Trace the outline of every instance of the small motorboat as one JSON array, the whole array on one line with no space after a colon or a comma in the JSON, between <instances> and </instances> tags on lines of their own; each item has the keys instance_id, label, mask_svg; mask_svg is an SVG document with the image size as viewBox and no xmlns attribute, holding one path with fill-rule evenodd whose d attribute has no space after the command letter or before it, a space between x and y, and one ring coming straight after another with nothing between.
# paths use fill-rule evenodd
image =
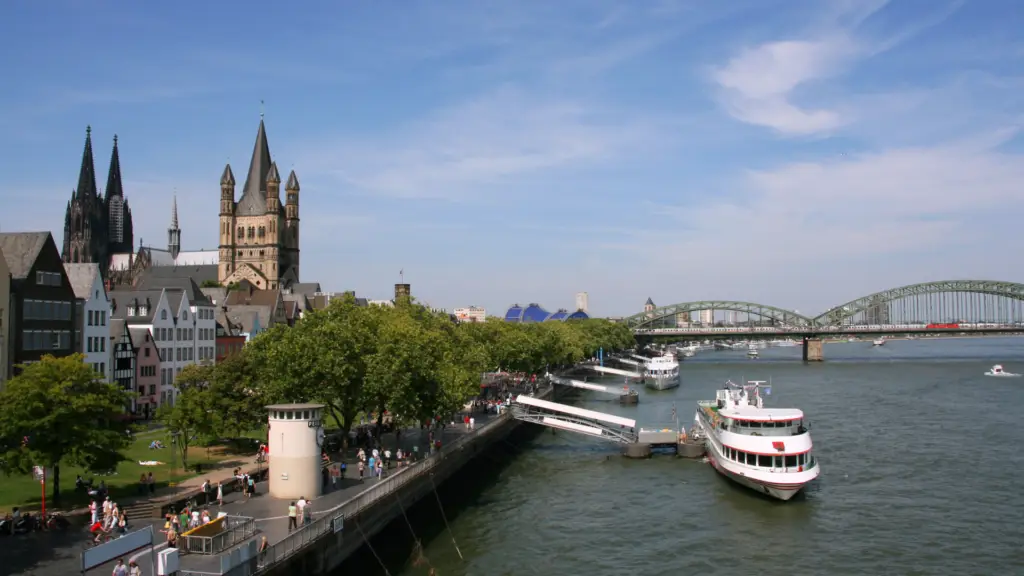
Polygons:
<instances>
[{"instance_id":1,"label":"small motorboat","mask_svg":"<svg viewBox=\"0 0 1024 576\"><path fill-rule=\"evenodd\" d=\"M747 350L747 356L751 359L757 359L759 355L758 349L754 344L750 344Z\"/></svg>"},{"instance_id":2,"label":"small motorboat","mask_svg":"<svg viewBox=\"0 0 1024 576\"><path fill-rule=\"evenodd\" d=\"M879 338L872 341L873 346L877 347L885 345L886 341L884 338Z\"/></svg>"},{"instance_id":3,"label":"small motorboat","mask_svg":"<svg viewBox=\"0 0 1024 576\"><path fill-rule=\"evenodd\" d=\"M990 370L984 373L985 376L1000 377L1020 377L1022 374L1010 373L1005 371L1002 365L994 365Z\"/></svg>"}]
</instances>

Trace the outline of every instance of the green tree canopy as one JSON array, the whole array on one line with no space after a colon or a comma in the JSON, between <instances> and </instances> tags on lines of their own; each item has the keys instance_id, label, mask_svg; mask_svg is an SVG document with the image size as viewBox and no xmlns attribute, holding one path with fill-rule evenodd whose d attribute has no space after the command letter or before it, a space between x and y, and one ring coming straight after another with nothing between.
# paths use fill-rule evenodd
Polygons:
<instances>
[{"instance_id":1,"label":"green tree canopy","mask_svg":"<svg viewBox=\"0 0 1024 576\"><path fill-rule=\"evenodd\" d=\"M402 421L423 421L439 415L449 415L480 393L481 374L498 369L534 373L566 366L595 355L600 348L610 352L635 346L634 338L626 326L603 320L581 320L516 325L498 320L475 323L456 324L447 314L434 312L410 299L401 299L392 306L359 306L352 295L333 299L324 310L307 312L294 328L278 325L258 336L246 346L244 362L248 364L251 376L246 380L256 391L256 396L266 403L319 402L327 406L347 435L360 411L388 412Z\"/></svg>"},{"instance_id":2,"label":"green tree canopy","mask_svg":"<svg viewBox=\"0 0 1024 576\"><path fill-rule=\"evenodd\" d=\"M210 365L199 365L193 364L184 367L175 380L177 391L172 402L164 403L158 413L158 419L165 424L172 437L173 449L180 455L183 469L188 467L188 448L193 445L200 435L209 434L215 432L217 419L215 415L213 398L210 392L211 382L214 377L214 367Z\"/></svg>"},{"instance_id":3,"label":"green tree canopy","mask_svg":"<svg viewBox=\"0 0 1024 576\"><path fill-rule=\"evenodd\" d=\"M122 452L130 442L127 432L128 425L124 419L131 395L108 383L85 362L82 354L58 358L48 355L37 362L21 366L21 373L9 381L0 394L0 445L5 452L1 458L8 472L30 473L33 466L52 467L53 499L59 504L60 465L64 463L99 472L111 470L123 459Z\"/></svg>"}]
</instances>

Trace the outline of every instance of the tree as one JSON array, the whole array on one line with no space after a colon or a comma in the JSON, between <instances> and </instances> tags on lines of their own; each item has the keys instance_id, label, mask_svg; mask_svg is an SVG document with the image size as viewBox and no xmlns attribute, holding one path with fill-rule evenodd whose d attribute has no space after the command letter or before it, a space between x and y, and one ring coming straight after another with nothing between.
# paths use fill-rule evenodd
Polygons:
<instances>
[{"instance_id":1,"label":"tree","mask_svg":"<svg viewBox=\"0 0 1024 576\"><path fill-rule=\"evenodd\" d=\"M211 378L207 389L209 408L213 410L215 431L222 436L228 436L231 431L238 437L244 432L260 428L266 421L266 406L261 389L257 385L256 371L247 354L247 349L229 356L211 368Z\"/></svg>"},{"instance_id":2,"label":"tree","mask_svg":"<svg viewBox=\"0 0 1024 576\"><path fill-rule=\"evenodd\" d=\"M246 346L267 402L318 402L324 404L333 415L347 438L356 416L364 404L363 391L368 359L376 353L377 335L385 309L378 306L359 306L352 295L332 299L327 309L309 312L294 328L279 325L261 334Z\"/></svg>"},{"instance_id":3,"label":"tree","mask_svg":"<svg viewBox=\"0 0 1024 576\"><path fill-rule=\"evenodd\" d=\"M0 394L0 439L0 449L6 450L2 458L8 471L28 474L35 465L53 468L53 501L60 504L60 464L66 463L98 472L113 470L123 458L122 452L130 442L125 421L126 408L131 400L131 395L108 383L85 362L82 354L58 358L47 355L37 362L21 366L21 373L9 381Z\"/></svg>"},{"instance_id":4,"label":"tree","mask_svg":"<svg viewBox=\"0 0 1024 576\"><path fill-rule=\"evenodd\" d=\"M213 366L192 364L184 367L175 380L175 386L178 390L173 402L164 404L158 413L158 419L165 424L172 436L173 448L180 455L183 469L188 469L188 449L199 435L213 432L215 426L214 407L209 390L210 383L213 378Z\"/></svg>"}]
</instances>

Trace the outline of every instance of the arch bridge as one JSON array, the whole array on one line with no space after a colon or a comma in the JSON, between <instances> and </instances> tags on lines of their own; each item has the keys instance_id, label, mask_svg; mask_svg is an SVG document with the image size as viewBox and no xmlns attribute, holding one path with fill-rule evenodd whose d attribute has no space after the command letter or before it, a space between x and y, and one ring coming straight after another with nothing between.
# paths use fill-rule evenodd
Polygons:
<instances>
[{"instance_id":1,"label":"arch bridge","mask_svg":"<svg viewBox=\"0 0 1024 576\"><path fill-rule=\"evenodd\" d=\"M913 330L956 329L986 331L1024 330L1024 284L991 280L946 280L908 285L873 293L830 308L823 313L812 318L784 308L741 301L711 300L687 302L658 307L627 317L624 321L637 333L675 333L701 335L724 332L792 332L810 335L817 332L840 333L851 329L860 332L875 327L880 333ZM713 318L710 326L693 322L693 313L711 309ZM729 322L715 314L722 311L736 312L735 321ZM679 315L685 315L683 327L677 321Z\"/></svg>"},{"instance_id":2,"label":"arch bridge","mask_svg":"<svg viewBox=\"0 0 1024 576\"><path fill-rule=\"evenodd\" d=\"M708 300L681 303L658 307L626 318L625 321L633 330L662 327L669 328L676 325L676 319L680 314L691 315L705 310L718 311L731 311L744 316L749 321L763 325L777 326L806 327L814 326L813 319L793 311L773 306L749 302L720 300Z\"/></svg>"}]
</instances>

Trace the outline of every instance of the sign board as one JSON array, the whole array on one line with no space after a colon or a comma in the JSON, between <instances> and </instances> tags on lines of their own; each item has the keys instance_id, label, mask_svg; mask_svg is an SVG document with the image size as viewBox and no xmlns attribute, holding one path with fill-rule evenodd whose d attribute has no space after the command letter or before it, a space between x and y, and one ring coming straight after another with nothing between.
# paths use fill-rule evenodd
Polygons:
<instances>
[{"instance_id":1,"label":"sign board","mask_svg":"<svg viewBox=\"0 0 1024 576\"><path fill-rule=\"evenodd\" d=\"M334 533L339 533L343 531L344 525L344 514L339 514L332 519L332 525Z\"/></svg>"},{"instance_id":2,"label":"sign board","mask_svg":"<svg viewBox=\"0 0 1024 576\"><path fill-rule=\"evenodd\" d=\"M45 468L41 466L33 466L33 476L35 480L41 482L45 481L46 476L47 472Z\"/></svg>"}]
</instances>

